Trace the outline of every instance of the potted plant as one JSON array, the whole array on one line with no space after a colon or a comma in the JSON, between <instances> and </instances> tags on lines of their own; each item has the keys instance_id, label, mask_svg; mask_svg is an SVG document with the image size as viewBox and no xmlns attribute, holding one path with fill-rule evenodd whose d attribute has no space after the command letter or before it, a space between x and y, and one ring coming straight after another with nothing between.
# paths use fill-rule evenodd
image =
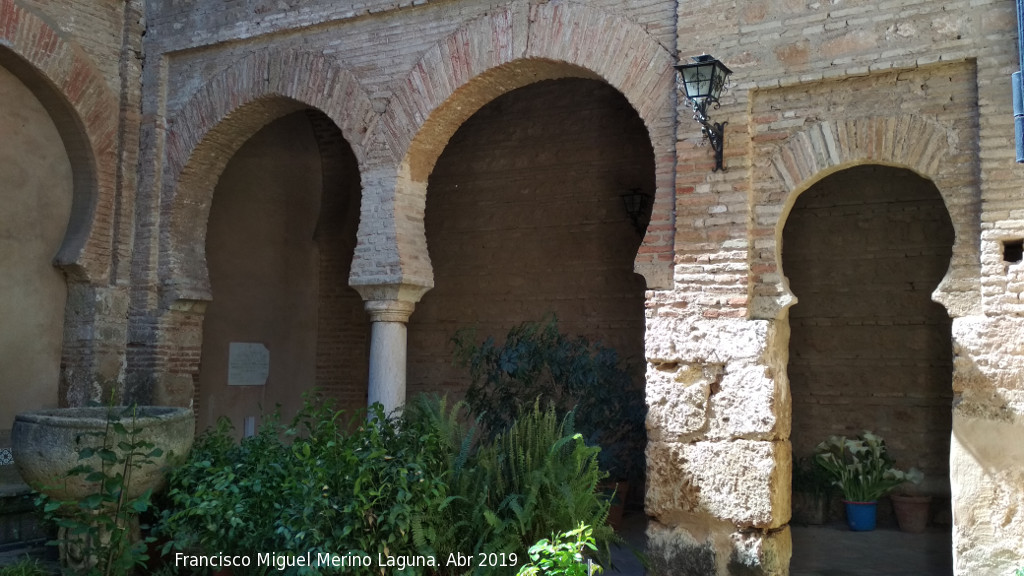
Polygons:
<instances>
[{"instance_id":1,"label":"potted plant","mask_svg":"<svg viewBox=\"0 0 1024 576\"><path fill-rule=\"evenodd\" d=\"M831 478L827 471L812 458L804 457L795 462L793 472L793 520L798 523L812 525L820 525L826 522L832 483Z\"/></svg>"},{"instance_id":2,"label":"potted plant","mask_svg":"<svg viewBox=\"0 0 1024 576\"><path fill-rule=\"evenodd\" d=\"M856 531L869 531L875 529L877 505L877 500L908 480L907 474L895 467L888 453L883 438L868 431L855 438L848 439L844 436L833 436L816 447L815 461L827 471L833 482L842 492L850 529Z\"/></svg>"},{"instance_id":3,"label":"potted plant","mask_svg":"<svg viewBox=\"0 0 1024 576\"><path fill-rule=\"evenodd\" d=\"M925 531L930 519L930 506L932 497L918 493L916 487L923 479L924 475L916 469L912 469L906 473L907 481L901 485L900 490L890 495L898 525L902 531L910 533L921 533Z\"/></svg>"}]
</instances>

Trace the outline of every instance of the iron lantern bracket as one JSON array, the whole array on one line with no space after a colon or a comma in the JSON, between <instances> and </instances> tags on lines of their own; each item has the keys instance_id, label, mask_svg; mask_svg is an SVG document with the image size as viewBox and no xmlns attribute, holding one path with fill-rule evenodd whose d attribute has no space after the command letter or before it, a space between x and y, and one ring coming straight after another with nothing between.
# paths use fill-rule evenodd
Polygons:
<instances>
[{"instance_id":1,"label":"iron lantern bracket","mask_svg":"<svg viewBox=\"0 0 1024 576\"><path fill-rule=\"evenodd\" d=\"M699 123L702 127L702 134L709 142L714 153L715 159L715 166L712 171L725 170L723 163L724 137L724 127L728 122L719 123L710 121L706 114L707 101L700 103L693 103L693 119Z\"/></svg>"}]
</instances>

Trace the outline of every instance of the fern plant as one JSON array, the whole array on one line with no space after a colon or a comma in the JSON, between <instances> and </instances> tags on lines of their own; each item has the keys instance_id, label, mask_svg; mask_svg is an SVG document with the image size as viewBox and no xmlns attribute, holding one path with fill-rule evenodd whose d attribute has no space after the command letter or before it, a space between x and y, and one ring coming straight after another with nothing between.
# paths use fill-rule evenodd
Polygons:
<instances>
[{"instance_id":1,"label":"fern plant","mask_svg":"<svg viewBox=\"0 0 1024 576\"><path fill-rule=\"evenodd\" d=\"M419 397L406 406L406 418L413 421L430 421L444 441L448 457L444 471L450 493L440 507L441 521L434 525L435 548L443 560L451 552L517 555L517 563L524 561L523 550L543 537L571 529L582 522L594 527L594 536L604 557L609 556L609 545L616 537L606 522L609 502L597 492L597 485L605 476L596 461L600 448L588 446L574 429L572 412L561 419L552 405L542 410L539 401L516 418L508 430L490 439L480 437L478 422L469 419L464 402L448 407L443 399ZM474 574L514 574L515 566L476 567Z\"/></svg>"}]
</instances>

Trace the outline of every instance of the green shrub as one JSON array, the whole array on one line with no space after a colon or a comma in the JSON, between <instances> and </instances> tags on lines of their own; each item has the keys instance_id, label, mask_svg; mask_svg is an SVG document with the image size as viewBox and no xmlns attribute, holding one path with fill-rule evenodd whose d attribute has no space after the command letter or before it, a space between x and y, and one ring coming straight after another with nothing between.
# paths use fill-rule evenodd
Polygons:
<instances>
[{"instance_id":1,"label":"green shrub","mask_svg":"<svg viewBox=\"0 0 1024 576\"><path fill-rule=\"evenodd\" d=\"M643 473L646 434L644 423L646 408L642 392L635 387L628 369L619 359L615 350L590 341L583 337L571 337L559 331L557 317L550 316L540 322L526 322L511 328L500 346L491 336L479 343L473 330L461 330L453 337L456 364L469 370L471 382L465 398L475 414L479 414L484 425L493 433L508 429L513 418L529 409L537 399L555 406L560 416L575 409L575 426L587 442L601 446L602 467L618 480L637 480Z\"/></svg>"},{"instance_id":2,"label":"green shrub","mask_svg":"<svg viewBox=\"0 0 1024 576\"><path fill-rule=\"evenodd\" d=\"M175 538L173 543L181 550L195 550L232 555L275 549L274 524L283 494L283 483L287 475L287 449L278 436L278 421L272 415L255 435L236 445L228 419L220 420L216 427L198 437L186 464L172 472L169 479L168 501L159 530L162 534Z\"/></svg>"},{"instance_id":3,"label":"green shrub","mask_svg":"<svg viewBox=\"0 0 1024 576\"><path fill-rule=\"evenodd\" d=\"M175 539L167 548L255 556L258 552L356 554L373 556L374 568L353 567L350 572L368 574L415 574L413 569L378 568L375 555L435 555L425 529L448 495L445 483L430 471L439 470L440 444L431 431L400 429L376 406L374 422L364 421L349 435L339 423L342 414L325 402L315 402L310 398L290 426L282 426L276 418L270 418L256 435L237 444L231 439L230 426L224 423L198 440L188 463L171 476L170 509L165 512L161 530ZM234 571L238 574L265 572L254 567ZM318 572L305 566L294 571L299 574Z\"/></svg>"},{"instance_id":4,"label":"green shrub","mask_svg":"<svg viewBox=\"0 0 1024 576\"><path fill-rule=\"evenodd\" d=\"M467 420L464 403L458 403L448 410L444 399L417 397L406 408L406 420L429 423L445 443L447 456L445 475L449 484L450 497L443 507L442 518L436 529L436 548L443 560L451 553L494 554L510 558L514 553L517 565L525 560L524 550L541 538L585 523L595 527L593 531L605 560L610 556L609 545L615 538L613 530L606 523L609 502L597 492L597 485L605 476L598 465L599 448L586 445L581 435L573 431L572 413L559 420L553 407L542 410L537 402L513 421L509 429L492 439L480 438L475 424ZM515 573L512 566L497 566L490 569L477 569L474 574Z\"/></svg>"},{"instance_id":5,"label":"green shrub","mask_svg":"<svg viewBox=\"0 0 1024 576\"><path fill-rule=\"evenodd\" d=\"M597 551L591 529L583 524L576 529L558 534L553 534L550 539L542 539L529 548L530 563L523 566L516 576L588 576L585 554L586 550ZM601 565L593 565L593 573L598 574L602 572Z\"/></svg>"},{"instance_id":6,"label":"green shrub","mask_svg":"<svg viewBox=\"0 0 1024 576\"><path fill-rule=\"evenodd\" d=\"M595 492L602 474L597 463L598 448L587 446L580 435L573 433L571 416L559 421L554 410L535 407L493 439L481 438L461 402L449 408L443 399L420 397L409 403L400 419L388 419L377 405L372 422L361 418L356 426L340 426L341 413L310 398L289 427L271 417L256 436L236 443L226 422L198 439L187 464L170 475L169 508L165 511L160 532L174 538L166 549L229 555L254 555L259 552L370 555L373 567L346 567L347 572L358 574L464 574L468 568L446 565L450 555L473 555L473 574L512 574L526 558L526 547L547 535L587 523L606 553L614 533L605 523L609 503ZM378 555L434 557L437 568L379 566ZM275 572L275 567L235 569L235 575ZM494 554L492 565L479 566L478 553ZM317 569L297 566L286 573L313 574Z\"/></svg>"}]
</instances>

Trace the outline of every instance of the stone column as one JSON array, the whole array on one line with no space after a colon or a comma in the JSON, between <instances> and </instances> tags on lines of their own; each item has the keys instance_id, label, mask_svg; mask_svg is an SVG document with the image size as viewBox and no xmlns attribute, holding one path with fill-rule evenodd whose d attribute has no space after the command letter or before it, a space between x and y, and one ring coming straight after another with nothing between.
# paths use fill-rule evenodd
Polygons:
<instances>
[{"instance_id":1,"label":"stone column","mask_svg":"<svg viewBox=\"0 0 1024 576\"><path fill-rule=\"evenodd\" d=\"M398 300L370 300L365 302L365 307L371 318L372 326L370 350L368 404L381 403L388 414L401 408L405 403L406 389L407 329L406 325L416 303Z\"/></svg>"},{"instance_id":2,"label":"stone column","mask_svg":"<svg viewBox=\"0 0 1024 576\"><path fill-rule=\"evenodd\" d=\"M388 414L404 406L406 395L407 323L419 299L431 287L406 284L375 284L371 285L353 285L363 298L372 323L369 369L368 404L380 402Z\"/></svg>"}]
</instances>

